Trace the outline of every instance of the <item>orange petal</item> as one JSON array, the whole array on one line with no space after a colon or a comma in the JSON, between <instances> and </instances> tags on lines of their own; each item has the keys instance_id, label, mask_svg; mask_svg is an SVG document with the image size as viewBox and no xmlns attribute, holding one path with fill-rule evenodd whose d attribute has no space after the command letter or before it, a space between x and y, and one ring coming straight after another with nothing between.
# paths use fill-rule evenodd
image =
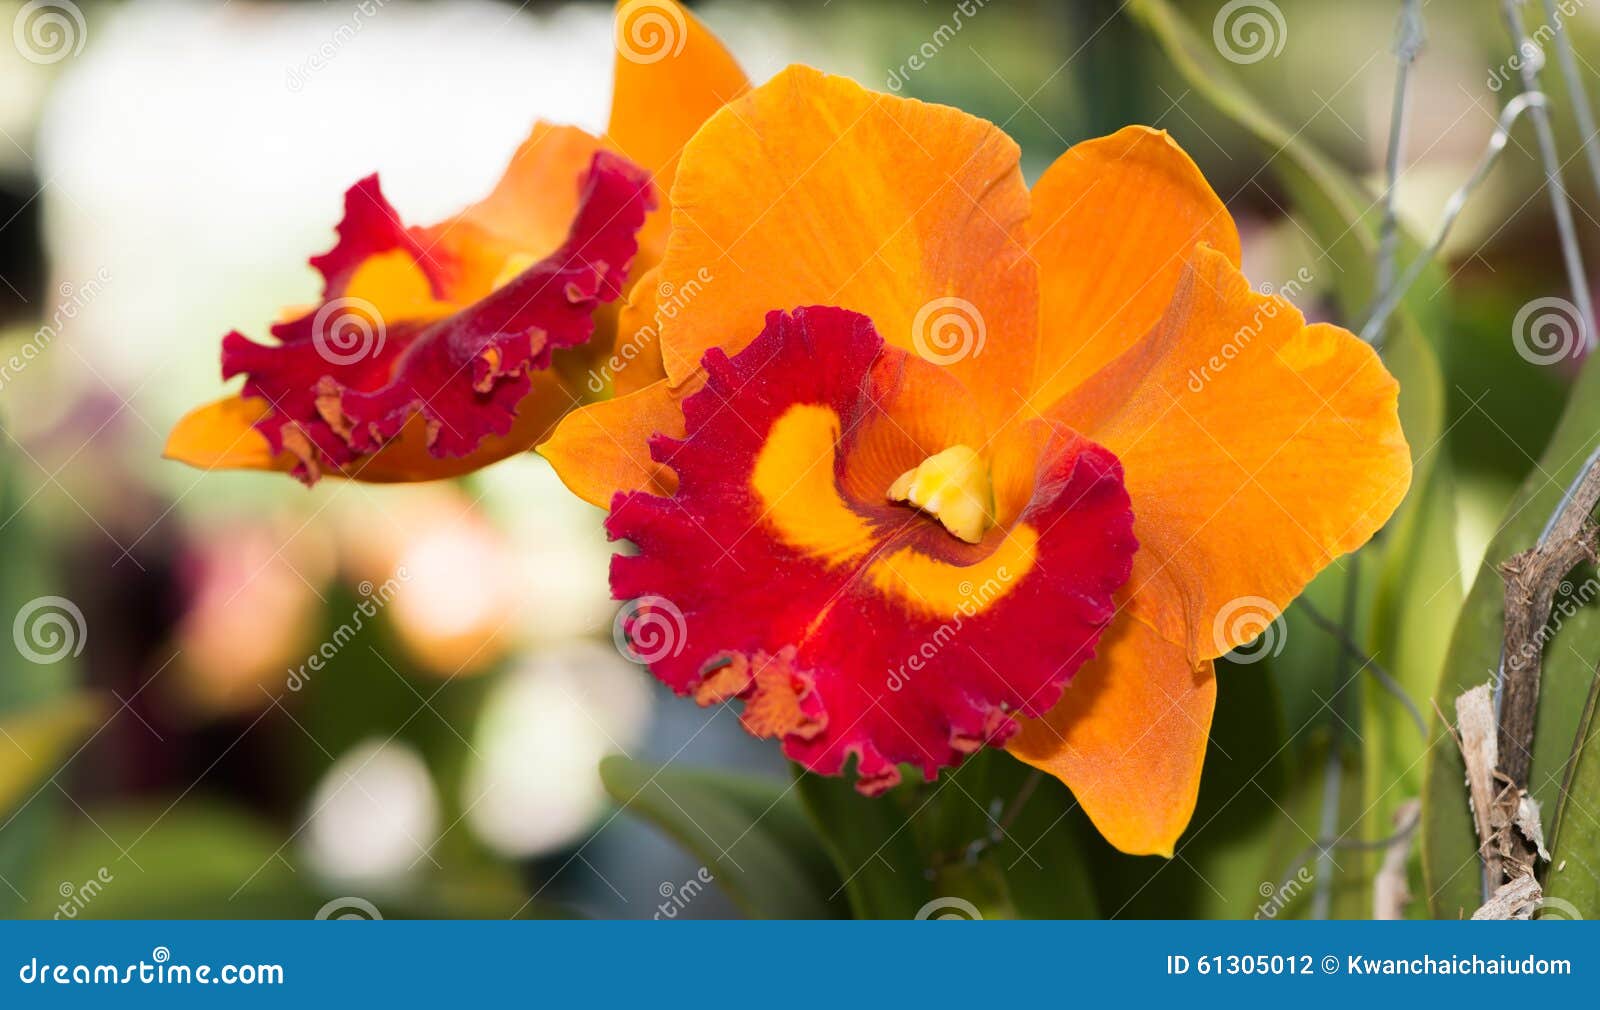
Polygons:
<instances>
[{"instance_id":1,"label":"orange petal","mask_svg":"<svg viewBox=\"0 0 1600 1010\"><path fill-rule=\"evenodd\" d=\"M670 194L680 153L691 137L714 112L749 88L748 78L720 41L691 13L672 0L621 0L617 6L615 26L616 57L611 112L605 142L628 158L652 172L659 194ZM665 247L670 215L663 210L652 217L641 234L641 249L649 262L657 260Z\"/></svg>"},{"instance_id":2,"label":"orange petal","mask_svg":"<svg viewBox=\"0 0 1600 1010\"><path fill-rule=\"evenodd\" d=\"M1112 135L1080 143L1061 156L1033 188L1033 253L1039 265L1041 316L1035 402L1041 408L1070 391L1144 335L1163 315L1194 245L1209 242L1235 265L1240 263L1239 238L1232 219L1195 164L1166 132L1132 125Z\"/></svg>"},{"instance_id":3,"label":"orange petal","mask_svg":"<svg viewBox=\"0 0 1600 1010\"><path fill-rule=\"evenodd\" d=\"M836 306L866 314L887 341L947 367L981 399L986 416L996 424L1015 412L1031 379L1037 299L1035 269L1023 244L1029 204L1016 145L994 125L951 108L870 92L851 81L795 65L723 109L706 123L684 151L673 193L673 228L661 274L675 285L703 270L711 278L704 291L663 327L662 344L667 375L680 385L712 346L737 353L761 332L766 312L812 305Z\"/></svg>"},{"instance_id":4,"label":"orange petal","mask_svg":"<svg viewBox=\"0 0 1600 1010\"><path fill-rule=\"evenodd\" d=\"M653 461L649 441L657 433L680 439L686 430L681 400L700 388L699 380L675 391L664 379L632 394L584 406L567 414L537 451L549 461L569 490L597 507L608 508L617 492L645 491L668 496L676 489L676 478L669 468Z\"/></svg>"},{"instance_id":5,"label":"orange petal","mask_svg":"<svg viewBox=\"0 0 1600 1010\"><path fill-rule=\"evenodd\" d=\"M575 127L540 122L535 124L528 138L518 148L491 195L439 224L416 230L430 257L448 265L451 278L449 293L453 301L463 305L483 297L513 274L554 252L562 244L577 212L582 182L601 140Z\"/></svg>"},{"instance_id":6,"label":"orange petal","mask_svg":"<svg viewBox=\"0 0 1600 1010\"><path fill-rule=\"evenodd\" d=\"M669 191L679 154L690 138L711 115L750 87L748 78L718 38L691 13L672 0L622 0L617 4L614 40L617 48L610 119L605 139L621 154L656 174L659 189Z\"/></svg>"},{"instance_id":7,"label":"orange petal","mask_svg":"<svg viewBox=\"0 0 1600 1010\"><path fill-rule=\"evenodd\" d=\"M265 400L233 396L217 400L188 412L169 433L163 456L203 469L251 469L289 472L295 461L291 453L280 453L275 458L265 437L252 426L267 412L268 405Z\"/></svg>"},{"instance_id":8,"label":"orange petal","mask_svg":"<svg viewBox=\"0 0 1600 1010\"><path fill-rule=\"evenodd\" d=\"M1006 746L1014 756L1061 779L1073 792L1100 833L1118 849L1134 855L1157 854L1169 857L1194 811L1216 692L1211 662L1192 668L1180 650L1134 619L1117 619L1101 640L1096 658L1081 667L1054 708L1040 720L1023 720L1021 731Z\"/></svg>"},{"instance_id":9,"label":"orange petal","mask_svg":"<svg viewBox=\"0 0 1600 1010\"><path fill-rule=\"evenodd\" d=\"M447 478L469 473L516 453L527 451L549 434L555 423L577 400L553 373L533 373L531 394L519 407L514 425L508 435L487 437L475 452L467 456L440 460L427 451L426 426L415 416L380 452L361 460L347 472L330 469L326 475L377 483L418 482ZM289 451L273 456L264 436L253 426L268 409L265 400L235 396L224 398L191 411L180 420L169 435L163 456L203 469L247 469L291 472L297 460Z\"/></svg>"},{"instance_id":10,"label":"orange petal","mask_svg":"<svg viewBox=\"0 0 1600 1010\"><path fill-rule=\"evenodd\" d=\"M360 460L345 473L333 475L373 483L420 482L461 476L513 455L531 450L553 430L557 421L578 403L579 399L565 384L557 372L530 372L530 392L518 405L512 428L507 434L487 436L473 452L463 457L441 458L435 456L428 450L427 427L422 417L413 416L397 436L376 453Z\"/></svg>"},{"instance_id":11,"label":"orange petal","mask_svg":"<svg viewBox=\"0 0 1600 1010\"><path fill-rule=\"evenodd\" d=\"M620 311L611 355L604 364L604 374L610 378L615 396L626 396L665 378L660 346L660 328L666 313L677 311L684 299L693 298L699 290L699 283L693 280L681 291L661 280L658 268L653 268L638 278ZM590 390L597 394L603 390Z\"/></svg>"},{"instance_id":12,"label":"orange petal","mask_svg":"<svg viewBox=\"0 0 1600 1010\"><path fill-rule=\"evenodd\" d=\"M1300 312L1282 298L1255 294L1226 254L1199 246L1164 318L1143 340L1048 411L1114 452L1123 462L1140 544L1129 586L1131 611L1171 641L1186 644L1192 660L1223 655L1260 630L1260 620L1235 620L1241 609L1270 620L1331 560L1362 545L1382 526L1407 492L1411 473L1410 455L1397 415L1398 385L1369 346L1345 330L1326 324L1306 325Z\"/></svg>"}]
</instances>

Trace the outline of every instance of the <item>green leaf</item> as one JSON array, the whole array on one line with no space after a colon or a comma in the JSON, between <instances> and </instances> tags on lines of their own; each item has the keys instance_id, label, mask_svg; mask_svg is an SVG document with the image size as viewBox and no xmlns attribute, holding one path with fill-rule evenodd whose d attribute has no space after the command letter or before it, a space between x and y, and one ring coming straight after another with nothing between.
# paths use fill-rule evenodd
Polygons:
<instances>
[{"instance_id":1,"label":"green leaf","mask_svg":"<svg viewBox=\"0 0 1600 1010\"><path fill-rule=\"evenodd\" d=\"M280 860L279 834L273 828L231 807L202 800L173 805L166 802L97 808L90 819L78 820L53 843L46 865L29 897L25 915L38 918L154 919L169 918L313 918L326 899L308 888L307 878Z\"/></svg>"},{"instance_id":2,"label":"green leaf","mask_svg":"<svg viewBox=\"0 0 1600 1010\"><path fill-rule=\"evenodd\" d=\"M707 771L648 765L619 755L602 760L599 773L609 794L624 809L653 823L702 861L707 869L747 916L767 918L827 918L840 914L839 882L808 824L794 791L780 783Z\"/></svg>"},{"instance_id":3,"label":"green leaf","mask_svg":"<svg viewBox=\"0 0 1600 1010\"><path fill-rule=\"evenodd\" d=\"M0 818L8 818L52 776L105 717L105 704L100 697L84 693L73 693L23 708L11 710L0 716Z\"/></svg>"},{"instance_id":4,"label":"green leaf","mask_svg":"<svg viewBox=\"0 0 1600 1010\"><path fill-rule=\"evenodd\" d=\"M1454 699L1469 688L1492 680L1497 675L1504 631L1503 584L1495 566L1535 544L1546 522L1600 438L1600 359L1591 357L1585 364L1551 440L1504 514L1455 625L1445 672L1434 701L1438 709L1453 718ZM1546 638L1529 787L1547 815L1556 809L1600 655L1600 609L1578 575L1568 577L1574 592L1557 596L1551 633ZM1482 902L1476 838L1468 809L1461 756L1447 738L1430 752L1426 776L1422 830L1424 873L1433 916L1451 919L1470 912ZM1434 717L1434 739L1441 739L1446 728ZM1584 856L1593 864L1598 850L1589 850Z\"/></svg>"},{"instance_id":5,"label":"green leaf","mask_svg":"<svg viewBox=\"0 0 1600 1010\"><path fill-rule=\"evenodd\" d=\"M1572 903L1585 919L1600 918L1600 875L1594 868L1600 857L1600 824L1590 812L1600 806L1600 744L1595 740L1600 734L1600 722L1595 721L1595 712L1600 699L1600 675L1593 679L1580 720L1557 806L1551 819L1550 865L1546 873L1545 892L1547 897Z\"/></svg>"},{"instance_id":6,"label":"green leaf","mask_svg":"<svg viewBox=\"0 0 1600 1010\"><path fill-rule=\"evenodd\" d=\"M1066 786L1050 775L1032 769L1002 751L983 750L954 771L944 798L981 815L974 827L988 840L974 860L999 882L1014 916L1024 919L1096 918L1100 912L1079 829L1074 823L1077 804Z\"/></svg>"},{"instance_id":7,"label":"green leaf","mask_svg":"<svg viewBox=\"0 0 1600 1010\"><path fill-rule=\"evenodd\" d=\"M864 919L911 919L936 895L930 880L923 873L926 862L910 822L927 803L915 785L904 785L874 799L860 795L846 777L823 777L796 768L796 789L838 874L853 916Z\"/></svg>"}]
</instances>

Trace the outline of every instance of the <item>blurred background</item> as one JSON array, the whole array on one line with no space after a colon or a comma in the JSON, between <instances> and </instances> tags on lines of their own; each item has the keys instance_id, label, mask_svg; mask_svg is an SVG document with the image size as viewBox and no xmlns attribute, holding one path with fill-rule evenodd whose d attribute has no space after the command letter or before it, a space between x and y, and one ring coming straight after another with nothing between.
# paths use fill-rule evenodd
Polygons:
<instances>
[{"instance_id":1,"label":"blurred background","mask_svg":"<svg viewBox=\"0 0 1600 1010\"><path fill-rule=\"evenodd\" d=\"M610 4L368 1L0 3L0 211L0 613L17 647L0 650L0 912L13 917L307 916L357 895L387 916L654 916L700 865L642 822L617 814L595 771L606 753L786 776L777 748L750 739L721 711L677 702L614 648L602 516L568 494L532 454L455 482L397 488L325 481L309 491L280 475L199 472L159 458L165 433L186 408L220 394L218 338L233 326L259 335L282 306L313 301L318 283L305 258L330 246L345 186L375 169L408 221L435 221L486 192L535 117L602 129L610 98ZM880 88L957 105L998 122L1021 143L1030 179L1071 143L1138 121L1172 130L1240 221L1248 276L1283 289L1310 315L1331 318L1328 271L1248 139L1212 112L1111 0L989 0L949 42L926 49L956 5L945 0L758 2L693 4L757 80L802 60ZM1498 516L1550 433L1579 360L1527 361L1510 340L1513 315L1530 299L1567 291L1531 133L1524 125L1453 233L1446 254L1451 326L1444 365L1463 577L1470 581ZM1298 134L1363 179L1381 175L1393 83L1393 0L1279 0L1291 30L1281 55L1237 68L1240 81ZM1513 87L1492 76L1512 49L1495 2L1427 3L1427 51L1415 69L1400 210L1420 234L1430 234L1451 191L1470 174ZM1569 24L1581 52L1600 52L1600 11L1581 4ZM1600 196L1572 171L1580 230L1593 240ZM735 914L711 889L671 914L690 918ZM1220 3L1178 4L1205 36ZM1578 150L1566 115L1561 149Z\"/></svg>"}]
</instances>

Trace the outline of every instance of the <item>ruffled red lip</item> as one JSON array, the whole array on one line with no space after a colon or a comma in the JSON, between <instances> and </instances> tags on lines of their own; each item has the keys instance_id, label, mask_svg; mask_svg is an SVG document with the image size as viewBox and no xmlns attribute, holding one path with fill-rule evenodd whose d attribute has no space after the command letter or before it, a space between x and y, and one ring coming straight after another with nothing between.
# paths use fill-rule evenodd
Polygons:
<instances>
[{"instance_id":1,"label":"ruffled red lip","mask_svg":"<svg viewBox=\"0 0 1600 1010\"><path fill-rule=\"evenodd\" d=\"M530 390L529 373L549 367L553 350L584 344L593 333L595 309L619 297L637 248L637 234L655 203L647 173L617 154L597 152L584 179L577 212L564 245L477 301L441 319L384 318L378 306L347 294L356 269L376 255L399 252L414 260L439 300L449 288L452 265L433 254L415 230L405 228L371 176L349 190L335 248L310 260L326 281L322 303L315 310L271 328L277 345L259 344L235 331L223 338L223 378L246 374L243 396L264 398L272 407L256 425L275 453L287 450L298 459L293 473L309 485L328 467L342 470L383 446L415 417L425 425L427 450L437 459L467 456L486 438L510 432L518 405Z\"/></svg>"},{"instance_id":2,"label":"ruffled red lip","mask_svg":"<svg viewBox=\"0 0 1600 1010\"><path fill-rule=\"evenodd\" d=\"M611 585L617 599L638 599L628 623L646 622L674 638L640 655L663 683L706 704L741 699L743 724L755 735L778 737L787 756L818 773L839 775L854 754L859 790L873 794L899 781L899 763L916 764L928 778L984 745L1002 744L1017 728L1016 716L1039 716L1053 706L1115 612L1113 594L1127 581L1136 544L1119 462L1109 451L1062 427L1031 421L983 446L998 479L995 524L976 545L955 539L930 516L886 500L893 475L946 447L939 428L925 423L930 399L961 414L961 388L934 366L884 343L866 317L840 309L808 308L769 315L764 333L732 359L717 349L705 355L706 388L685 400L686 436L681 442L658 436L651 453L679 475L674 496L619 494L606 525L610 535L634 542L639 556L614 558Z\"/></svg>"}]
</instances>

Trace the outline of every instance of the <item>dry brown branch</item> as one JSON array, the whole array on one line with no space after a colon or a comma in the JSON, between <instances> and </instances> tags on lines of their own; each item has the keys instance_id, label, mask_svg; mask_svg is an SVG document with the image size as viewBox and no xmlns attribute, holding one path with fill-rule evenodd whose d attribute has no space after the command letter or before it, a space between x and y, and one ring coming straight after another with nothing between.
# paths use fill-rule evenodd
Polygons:
<instances>
[{"instance_id":1,"label":"dry brown branch","mask_svg":"<svg viewBox=\"0 0 1600 1010\"><path fill-rule=\"evenodd\" d=\"M1596 526L1591 516L1600 497L1600 462L1593 458L1566 495L1536 546L1505 561L1500 570L1505 581L1505 631L1496 748L1496 793L1493 810L1479 811L1480 797L1474 796L1475 818L1490 813L1492 835L1483 835L1485 824L1478 823L1489 872L1488 885L1493 888L1532 871L1539 854L1539 831L1511 829L1521 817L1525 825L1529 816L1522 803L1528 782L1547 624L1556 592L1565 576L1578 564L1596 559Z\"/></svg>"}]
</instances>

